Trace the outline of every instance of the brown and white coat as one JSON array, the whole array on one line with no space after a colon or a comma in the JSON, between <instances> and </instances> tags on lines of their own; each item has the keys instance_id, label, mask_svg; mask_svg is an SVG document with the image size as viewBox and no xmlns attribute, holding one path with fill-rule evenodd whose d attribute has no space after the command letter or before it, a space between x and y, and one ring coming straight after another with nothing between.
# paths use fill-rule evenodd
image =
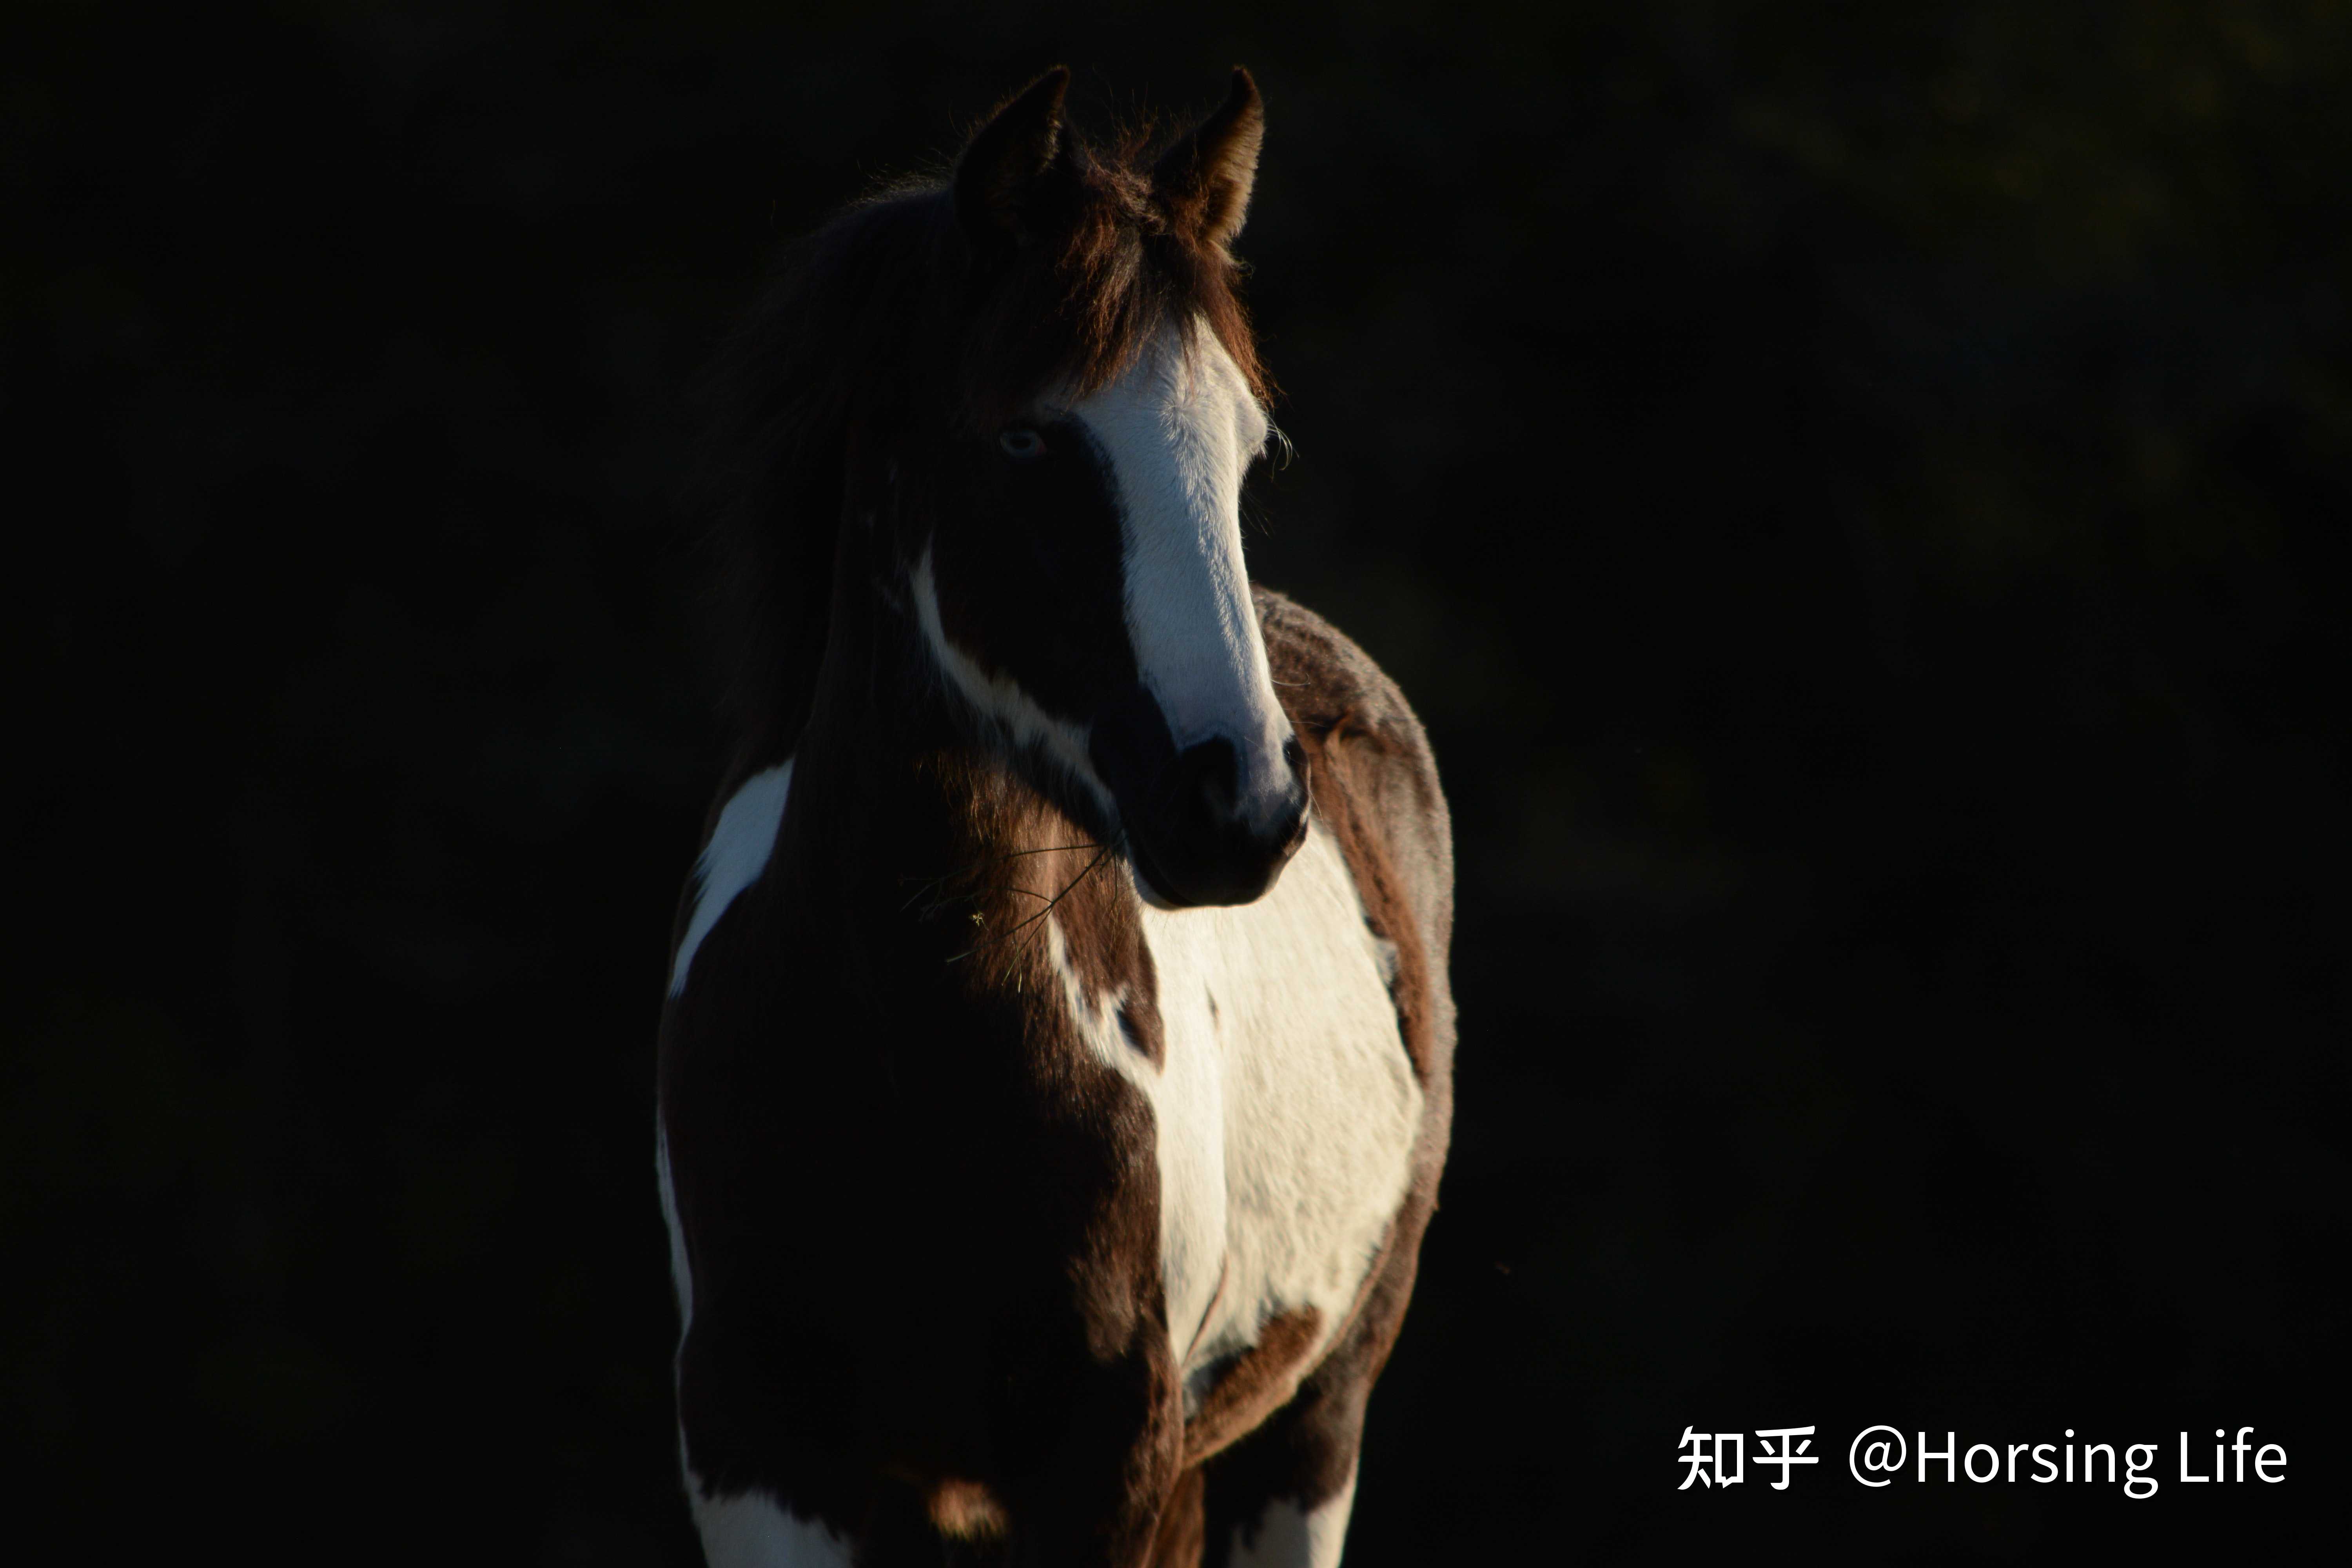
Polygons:
<instances>
[{"instance_id":1,"label":"brown and white coat","mask_svg":"<svg viewBox=\"0 0 2352 1568\"><path fill-rule=\"evenodd\" d=\"M1454 1025L1446 973L1453 870L1446 813L1423 731L1391 682L1339 632L1242 574L1237 500L1244 468L1266 437L1262 380L1229 280L1260 124L1252 86L1149 167L1087 153L1063 135L1058 72L1009 104L973 139L949 188L903 192L845 214L805 248L742 350L751 450L721 544L745 613L741 743L680 910L660 1048L659 1173L683 1325L677 1366L682 1458L698 1524L713 1564L1337 1563L1350 1506L1365 1401L1399 1330L1446 1148Z\"/></svg>"}]
</instances>

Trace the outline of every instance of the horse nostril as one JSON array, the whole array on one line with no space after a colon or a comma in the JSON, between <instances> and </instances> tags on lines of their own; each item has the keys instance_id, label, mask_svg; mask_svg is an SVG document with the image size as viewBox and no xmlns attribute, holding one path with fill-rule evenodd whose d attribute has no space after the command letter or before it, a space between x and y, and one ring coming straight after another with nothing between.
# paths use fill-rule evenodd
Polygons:
<instances>
[{"instance_id":1,"label":"horse nostril","mask_svg":"<svg viewBox=\"0 0 2352 1568\"><path fill-rule=\"evenodd\" d=\"M1303 771L1305 758L1302 745L1295 734L1284 740L1282 753L1284 761L1295 776Z\"/></svg>"}]
</instances>

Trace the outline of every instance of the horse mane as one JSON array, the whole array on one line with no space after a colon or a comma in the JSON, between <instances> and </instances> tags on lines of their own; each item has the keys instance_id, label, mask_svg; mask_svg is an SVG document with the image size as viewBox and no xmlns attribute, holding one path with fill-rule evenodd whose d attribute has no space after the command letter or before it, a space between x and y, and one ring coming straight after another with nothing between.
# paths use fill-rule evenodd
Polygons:
<instances>
[{"instance_id":1,"label":"horse mane","mask_svg":"<svg viewBox=\"0 0 2352 1568\"><path fill-rule=\"evenodd\" d=\"M728 672L720 711L741 754L791 748L806 721L827 637L836 542L861 468L915 438L984 435L1048 388L1085 395L1112 381L1167 321L1196 320L1218 339L1261 399L1271 395L1224 245L1172 218L1152 192L1147 132L1137 132L1104 150L1066 136L1046 177L1036 217L1015 237L975 236L960 218L951 178L908 182L853 203L786 250L771 283L721 350L712 379L716 416L698 487L715 650Z\"/></svg>"}]
</instances>

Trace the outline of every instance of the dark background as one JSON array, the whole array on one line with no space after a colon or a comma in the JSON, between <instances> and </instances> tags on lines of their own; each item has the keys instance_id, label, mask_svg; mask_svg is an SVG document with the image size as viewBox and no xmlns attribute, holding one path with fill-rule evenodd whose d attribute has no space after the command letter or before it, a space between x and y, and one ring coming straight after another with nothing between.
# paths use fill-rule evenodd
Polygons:
<instances>
[{"instance_id":1,"label":"dark background","mask_svg":"<svg viewBox=\"0 0 2352 1568\"><path fill-rule=\"evenodd\" d=\"M1933 4L868 10L856 5L11 7L0 41L0 416L9 452L5 865L18 931L0 950L0 1456L25 1510L62 1511L89 1550L134 1532L227 1540L254 1556L688 1562L666 1382L673 1312L651 1170L652 1045L669 920L718 764L681 511L698 370L779 244L883 178L942 163L989 103L1055 60L1076 66L1083 120L1208 108L1240 59L1268 98L1266 159L1243 252L1296 461L1253 482L1255 570L1339 622L1392 670L1430 723L1460 849L1460 1117L1415 1310L1375 1405L1350 1562L2032 1559L2185 1540L2245 1561L2294 1555L2290 1500L2341 1494L2345 1312L2326 1278L2347 1250L2346 637L2352 16L2343 5ZM1844 1440L1877 1421L1987 1441L2158 1441L2164 1489L1854 1485ZM1811 1423L1829 1458L1788 1492L1676 1493L1680 1430ZM2179 1486L2174 1434L2248 1424L2293 1455L2283 1488Z\"/></svg>"}]
</instances>

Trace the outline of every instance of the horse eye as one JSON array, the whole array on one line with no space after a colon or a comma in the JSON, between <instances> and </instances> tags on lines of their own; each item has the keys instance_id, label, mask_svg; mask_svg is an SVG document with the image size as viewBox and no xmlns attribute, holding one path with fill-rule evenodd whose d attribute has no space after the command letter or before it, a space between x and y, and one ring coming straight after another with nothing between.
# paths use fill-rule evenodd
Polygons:
<instances>
[{"instance_id":1,"label":"horse eye","mask_svg":"<svg viewBox=\"0 0 2352 1568\"><path fill-rule=\"evenodd\" d=\"M1034 428L1014 427L1003 432L999 438L1000 448L1008 456L1024 462L1045 456L1046 445L1042 436Z\"/></svg>"}]
</instances>

